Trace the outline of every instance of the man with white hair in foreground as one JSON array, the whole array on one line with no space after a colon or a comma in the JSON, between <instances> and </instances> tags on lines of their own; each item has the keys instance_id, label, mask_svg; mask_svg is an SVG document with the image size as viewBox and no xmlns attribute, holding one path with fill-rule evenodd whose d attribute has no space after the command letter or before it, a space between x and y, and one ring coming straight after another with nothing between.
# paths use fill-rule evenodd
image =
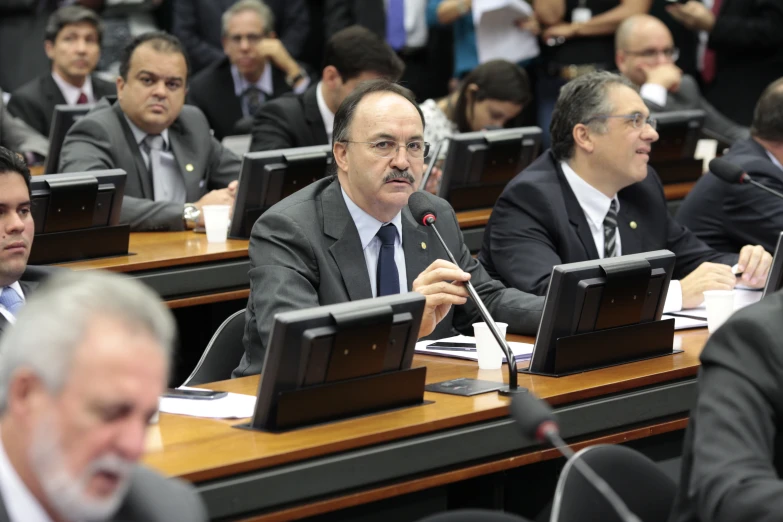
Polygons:
<instances>
[{"instance_id":1,"label":"man with white hair in foreground","mask_svg":"<svg viewBox=\"0 0 783 522\"><path fill-rule=\"evenodd\" d=\"M207 521L204 508L194 489L178 481L169 480L137 464L143 453L147 426L158 409L158 398L166 385L175 327L170 313L151 290L126 277L108 273L71 273L56 276L38 290L19 314L15 327L4 335L0 344L0 522L96 522L101 521L146 522Z\"/></svg>"}]
</instances>

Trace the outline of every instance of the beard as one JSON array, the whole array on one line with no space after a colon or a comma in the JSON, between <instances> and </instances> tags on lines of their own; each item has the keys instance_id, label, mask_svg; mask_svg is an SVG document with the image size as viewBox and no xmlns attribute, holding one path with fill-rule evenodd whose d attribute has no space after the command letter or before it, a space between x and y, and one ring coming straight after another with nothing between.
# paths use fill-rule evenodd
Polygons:
<instances>
[{"instance_id":1,"label":"beard","mask_svg":"<svg viewBox=\"0 0 783 522\"><path fill-rule=\"evenodd\" d=\"M71 522L104 522L116 513L124 499L130 485L130 477L134 464L114 454L108 454L94 460L78 475L74 476L67 468L65 456L60 445L60 434L53 421L47 419L39 424L34 431L29 455L32 469L37 478L50 505L59 515ZM120 478L114 491L103 497L96 497L88 493L87 489L91 479L99 472L105 472Z\"/></svg>"}]
</instances>

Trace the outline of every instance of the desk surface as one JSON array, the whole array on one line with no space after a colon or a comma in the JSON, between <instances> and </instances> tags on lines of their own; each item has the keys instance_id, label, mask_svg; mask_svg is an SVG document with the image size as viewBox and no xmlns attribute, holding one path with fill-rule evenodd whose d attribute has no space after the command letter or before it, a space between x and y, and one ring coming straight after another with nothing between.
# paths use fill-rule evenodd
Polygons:
<instances>
[{"instance_id":1,"label":"desk surface","mask_svg":"<svg viewBox=\"0 0 783 522\"><path fill-rule=\"evenodd\" d=\"M240 421L212 420L162 414L158 425L152 428L145 462L162 473L198 482L296 462L345 451L508 416L506 398L490 393L467 398L426 392L425 399L434 403L277 434L254 432L230 428ZM682 353L559 378L519 374L519 384L556 406L696 376L699 364L698 357L708 336L706 330L693 330L675 334L675 345L684 349ZM462 377L506 381L505 370L479 371L475 363L434 357L416 355L413 366L427 366L427 383ZM208 388L255 395L258 381L257 375L213 384ZM515 340L531 341L531 339L509 336Z\"/></svg>"}]
</instances>

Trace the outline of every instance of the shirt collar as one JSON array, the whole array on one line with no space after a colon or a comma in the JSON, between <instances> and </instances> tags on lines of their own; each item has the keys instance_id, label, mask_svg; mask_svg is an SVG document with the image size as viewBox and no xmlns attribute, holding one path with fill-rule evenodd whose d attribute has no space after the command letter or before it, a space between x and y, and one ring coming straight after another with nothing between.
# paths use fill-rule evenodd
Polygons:
<instances>
[{"instance_id":1,"label":"shirt collar","mask_svg":"<svg viewBox=\"0 0 783 522\"><path fill-rule=\"evenodd\" d=\"M362 246L362 250L365 250L370 243L376 236L380 228L385 224L367 213L352 201L343 188L341 186L341 191L346 205L359 233ZM402 243L402 230L401 211L389 222L396 227L401 245Z\"/></svg>"},{"instance_id":2,"label":"shirt collar","mask_svg":"<svg viewBox=\"0 0 783 522\"><path fill-rule=\"evenodd\" d=\"M593 226L600 229L614 199L616 203L618 213L620 209L619 200L616 195L612 198L610 198L588 183L573 170L567 162L562 161L561 166L565 176L581 207L587 218Z\"/></svg>"},{"instance_id":3,"label":"shirt collar","mask_svg":"<svg viewBox=\"0 0 783 522\"><path fill-rule=\"evenodd\" d=\"M48 514L27 487L11 464L0 439L0 494L11 522L53 522Z\"/></svg>"},{"instance_id":4,"label":"shirt collar","mask_svg":"<svg viewBox=\"0 0 783 522\"><path fill-rule=\"evenodd\" d=\"M273 80L272 75L272 69L268 61L265 65L261 75L257 81L251 84L240 73L235 65L231 65L231 72L234 84L236 97L241 97L249 87L254 86L264 93L268 97L274 94Z\"/></svg>"},{"instance_id":5,"label":"shirt collar","mask_svg":"<svg viewBox=\"0 0 783 522\"><path fill-rule=\"evenodd\" d=\"M85 80L84 85L80 88L73 85L64 80L57 72L53 71L52 76L55 82L59 88L68 105L76 105L81 92L85 94L89 103L93 103L95 101L93 93L93 89L90 75L87 76Z\"/></svg>"},{"instance_id":6,"label":"shirt collar","mask_svg":"<svg viewBox=\"0 0 783 522\"><path fill-rule=\"evenodd\" d=\"M132 132L137 145L141 145L142 141L149 135L139 128L125 115L124 116ZM168 129L164 129L160 134L164 141L164 146L165 150L169 150L170 146L168 133Z\"/></svg>"},{"instance_id":7,"label":"shirt collar","mask_svg":"<svg viewBox=\"0 0 783 522\"><path fill-rule=\"evenodd\" d=\"M783 164L769 151L765 149L765 151L767 155L775 166L782 170L783 170Z\"/></svg>"},{"instance_id":8,"label":"shirt collar","mask_svg":"<svg viewBox=\"0 0 783 522\"><path fill-rule=\"evenodd\" d=\"M324 123L324 125L329 142L331 143L334 123L334 114L331 112L326 103L322 91L322 82L318 82L316 90L316 94L317 102L320 114Z\"/></svg>"}]
</instances>

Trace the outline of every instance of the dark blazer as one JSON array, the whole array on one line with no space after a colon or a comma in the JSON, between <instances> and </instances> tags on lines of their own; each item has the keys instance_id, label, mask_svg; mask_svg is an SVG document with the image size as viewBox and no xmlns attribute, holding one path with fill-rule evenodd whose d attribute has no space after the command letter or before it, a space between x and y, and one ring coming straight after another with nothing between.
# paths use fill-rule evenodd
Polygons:
<instances>
[{"instance_id":1,"label":"dark blazer","mask_svg":"<svg viewBox=\"0 0 783 522\"><path fill-rule=\"evenodd\" d=\"M729 145L737 141L749 138L749 129L739 125L725 117L702 96L697 83L693 76L683 75L680 87L677 92L667 92L666 106L662 107L644 98L645 103L652 112L667 112L687 110L703 110L706 116L702 132L707 136Z\"/></svg>"},{"instance_id":2,"label":"dark blazer","mask_svg":"<svg viewBox=\"0 0 783 522\"><path fill-rule=\"evenodd\" d=\"M110 518L110 522L206 522L208 518L202 501L192 486L178 479L168 479L151 470L141 466L136 466L132 475L130 487L117 513ZM9 500L0 497L0 522L10 522L5 506Z\"/></svg>"},{"instance_id":3,"label":"dark blazer","mask_svg":"<svg viewBox=\"0 0 783 522\"><path fill-rule=\"evenodd\" d=\"M783 293L777 292L758 303L738 311L710 338L702 352L696 405L692 409L684 443L680 483L670 522L736 522L743 521L766 522L780 521L783 510L783 366L780 345L783 328L780 319L783 315Z\"/></svg>"},{"instance_id":4,"label":"dark blazer","mask_svg":"<svg viewBox=\"0 0 783 522\"><path fill-rule=\"evenodd\" d=\"M707 99L723 114L739 124L749 126L757 100L766 86L783 75L783 0L723 0L714 27L709 36L708 46L716 52L716 75L712 84L708 86L705 92Z\"/></svg>"},{"instance_id":5,"label":"dark blazer","mask_svg":"<svg viewBox=\"0 0 783 522\"><path fill-rule=\"evenodd\" d=\"M540 295L546 295L553 265L600 259L585 215L560 166L548 150L507 185L494 207L484 235L484 240L479 258L491 276L502 281L505 285ZM618 193L620 204L618 223L622 254L630 254L666 249L676 254L676 262L673 277L678 280L687 275L705 261L734 264L738 261L738 254L722 254L712 249L668 215L662 184L654 170L648 166L648 175L644 180L625 188ZM631 222L635 222L638 228L631 228Z\"/></svg>"},{"instance_id":6,"label":"dark blazer","mask_svg":"<svg viewBox=\"0 0 783 522\"><path fill-rule=\"evenodd\" d=\"M41 134L45 136L49 136L55 106L59 104L66 104L65 98L50 73L46 74L31 81L14 91L8 104L8 109L11 114L22 119ZM116 85L92 75L92 81L94 97L97 101L106 96L116 95Z\"/></svg>"},{"instance_id":7,"label":"dark blazer","mask_svg":"<svg viewBox=\"0 0 783 522\"><path fill-rule=\"evenodd\" d=\"M22 153L33 152L45 157L47 155L49 146L48 140L20 119L9 114L2 100L3 93L0 89L0 145L13 151Z\"/></svg>"},{"instance_id":8,"label":"dark blazer","mask_svg":"<svg viewBox=\"0 0 783 522\"><path fill-rule=\"evenodd\" d=\"M329 144L323 120L318 107L316 93L317 83L313 83L304 93L296 95L290 94L264 104L255 116L252 128L252 136L250 151L263 151Z\"/></svg>"},{"instance_id":9,"label":"dark blazer","mask_svg":"<svg viewBox=\"0 0 783 522\"><path fill-rule=\"evenodd\" d=\"M251 291L246 312L245 353L233 376L261 373L267 343L272 329L274 315L281 312L371 298L372 292L358 231L345 204L337 178L330 177L318 181L288 197L263 214L252 229L249 251L251 260L250 279ZM439 231L458 261L461 268L472 275L472 283L495 319L507 323L509 332L534 335L542 313L543 299L511 289L507 289L489 277L464 244L454 211L445 200L426 194L439 217ZM402 209L403 245L406 262L407 286L410 291L415 280L435 259L449 259L432 230L416 223L407 206ZM453 307L431 334L430 338L443 338L460 332L469 334L473 323L481 320L477 308L470 302L462 306Z\"/></svg>"},{"instance_id":10,"label":"dark blazer","mask_svg":"<svg viewBox=\"0 0 783 522\"><path fill-rule=\"evenodd\" d=\"M386 14L383 0L325 0L325 16L326 38L330 38L333 34L351 25L360 25L368 29L385 39L386 33Z\"/></svg>"},{"instance_id":11,"label":"dark blazer","mask_svg":"<svg viewBox=\"0 0 783 522\"><path fill-rule=\"evenodd\" d=\"M38 287L42 283L49 277L55 273L65 269L54 267L28 265L18 282L19 282L26 300ZM0 335L2 335L3 331L10 326L8 322L2 314L0 314Z\"/></svg>"},{"instance_id":12,"label":"dark blazer","mask_svg":"<svg viewBox=\"0 0 783 522\"><path fill-rule=\"evenodd\" d=\"M224 56L221 40L221 32L222 28L221 15L238 0L173 0L173 14L172 31L183 43L187 51L193 72L197 72L211 64L221 60ZM294 58L299 58L303 51L310 24L309 13L303 0L264 0L272 11L275 19L275 31L285 47Z\"/></svg>"},{"instance_id":13,"label":"dark blazer","mask_svg":"<svg viewBox=\"0 0 783 522\"><path fill-rule=\"evenodd\" d=\"M133 231L154 230L182 230L184 226L182 218L183 204L154 200L153 181L119 103L110 106L104 101L73 126L67 134L62 147L59 172L78 172L118 168L126 171L127 177L120 222L130 224ZM210 190L224 188L238 177L241 160L211 136L206 118L198 108L186 104L168 131L171 148L185 180L187 202L195 202Z\"/></svg>"},{"instance_id":14,"label":"dark blazer","mask_svg":"<svg viewBox=\"0 0 783 522\"><path fill-rule=\"evenodd\" d=\"M749 184L728 184L713 175L708 174L701 177L679 208L676 219L695 233L698 237L713 248L722 251L736 251L746 244L761 244L768 252L774 252L778 236L783 229L783 202L777 197ZM724 159L739 165L757 181L774 190L783 191L783 171L773 163L762 146L752 138L733 144Z\"/></svg>"},{"instance_id":15,"label":"dark blazer","mask_svg":"<svg viewBox=\"0 0 783 522\"><path fill-rule=\"evenodd\" d=\"M241 98L236 95L234 82L231 72L231 64L228 58L224 59L208 67L200 72L191 80L188 94L190 103L199 107L206 116L210 126L213 130L215 138L219 140L228 135L249 134L252 123L252 116L245 118L242 111ZM272 68L273 92L269 100L292 91L286 82L286 75L270 62L266 66Z\"/></svg>"}]
</instances>

